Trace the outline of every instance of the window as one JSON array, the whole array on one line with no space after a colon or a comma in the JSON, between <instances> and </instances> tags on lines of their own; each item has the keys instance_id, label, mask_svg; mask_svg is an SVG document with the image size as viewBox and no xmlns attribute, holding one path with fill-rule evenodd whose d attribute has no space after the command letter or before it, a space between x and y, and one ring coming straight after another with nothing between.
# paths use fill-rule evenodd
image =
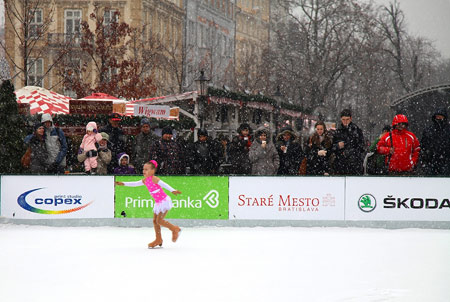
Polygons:
<instances>
[{"instance_id":1,"label":"window","mask_svg":"<svg viewBox=\"0 0 450 302\"><path fill-rule=\"evenodd\" d=\"M78 44L80 39L80 35L81 29L80 25L81 21L81 10L65 10L65 31L66 41L71 41L72 39L74 43Z\"/></svg>"},{"instance_id":2,"label":"window","mask_svg":"<svg viewBox=\"0 0 450 302\"><path fill-rule=\"evenodd\" d=\"M64 95L69 96L67 97L77 98L77 96L76 92L71 89L73 88L71 85L74 80L80 80L81 78L81 60L77 58L70 58L70 60L65 70L65 81L66 83L64 89Z\"/></svg>"},{"instance_id":3,"label":"window","mask_svg":"<svg viewBox=\"0 0 450 302\"><path fill-rule=\"evenodd\" d=\"M112 25L113 23L117 23L119 18L119 12L116 10L105 10L104 12L103 23L105 31L105 36L109 36L112 35Z\"/></svg>"},{"instance_id":4,"label":"window","mask_svg":"<svg viewBox=\"0 0 450 302\"><path fill-rule=\"evenodd\" d=\"M29 30L29 37L38 39L42 33L43 20L42 17L42 9L36 9L30 21Z\"/></svg>"},{"instance_id":5,"label":"window","mask_svg":"<svg viewBox=\"0 0 450 302\"><path fill-rule=\"evenodd\" d=\"M117 24L119 17L119 12L116 10L105 10L104 13L104 24L105 26L109 26L110 24L116 22Z\"/></svg>"},{"instance_id":6,"label":"window","mask_svg":"<svg viewBox=\"0 0 450 302\"><path fill-rule=\"evenodd\" d=\"M43 76L44 72L43 59L41 58L36 59L34 58L29 58L28 63L28 74L27 85L30 86L38 86L43 87Z\"/></svg>"}]
</instances>

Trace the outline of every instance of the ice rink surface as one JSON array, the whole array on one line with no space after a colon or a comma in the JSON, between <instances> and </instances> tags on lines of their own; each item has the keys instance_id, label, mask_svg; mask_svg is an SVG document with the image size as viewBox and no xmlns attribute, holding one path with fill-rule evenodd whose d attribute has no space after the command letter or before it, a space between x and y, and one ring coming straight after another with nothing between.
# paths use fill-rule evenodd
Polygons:
<instances>
[{"instance_id":1,"label":"ice rink surface","mask_svg":"<svg viewBox=\"0 0 450 302\"><path fill-rule=\"evenodd\" d=\"M172 243L170 231L163 230L164 245L162 249L149 250L145 247L154 237L153 228L79 227L55 227L12 225L2 224L0 228L0 302L81 301L228 301L350 301L354 302L397 301L450 302L450 230L403 229L399 230L344 228L218 228L214 227L194 228L184 228L178 243Z\"/></svg>"}]
</instances>

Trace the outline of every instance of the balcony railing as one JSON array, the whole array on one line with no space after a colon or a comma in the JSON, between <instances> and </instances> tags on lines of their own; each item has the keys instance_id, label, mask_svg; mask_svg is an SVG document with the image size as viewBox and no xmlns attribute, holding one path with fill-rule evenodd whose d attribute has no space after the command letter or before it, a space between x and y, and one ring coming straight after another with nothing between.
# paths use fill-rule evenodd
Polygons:
<instances>
[{"instance_id":1,"label":"balcony railing","mask_svg":"<svg viewBox=\"0 0 450 302\"><path fill-rule=\"evenodd\" d=\"M67 33L49 33L48 36L48 45L52 47L80 47L81 38L81 34L79 33L65 34Z\"/></svg>"}]
</instances>

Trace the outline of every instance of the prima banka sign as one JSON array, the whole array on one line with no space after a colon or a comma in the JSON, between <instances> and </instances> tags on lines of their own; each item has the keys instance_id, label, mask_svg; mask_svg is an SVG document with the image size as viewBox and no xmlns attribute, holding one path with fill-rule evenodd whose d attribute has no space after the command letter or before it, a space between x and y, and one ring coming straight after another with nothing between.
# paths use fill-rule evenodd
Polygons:
<instances>
[{"instance_id":1,"label":"prima banka sign","mask_svg":"<svg viewBox=\"0 0 450 302\"><path fill-rule=\"evenodd\" d=\"M230 177L230 193L229 198L230 208L229 219L256 219L291 220L344 220L344 177L328 178L306 177L299 178L285 177Z\"/></svg>"},{"instance_id":2,"label":"prima banka sign","mask_svg":"<svg viewBox=\"0 0 450 302\"><path fill-rule=\"evenodd\" d=\"M114 176L98 176L94 177L80 176L42 176L38 177L28 176L4 176L2 179L2 188L8 188L2 190L1 216L12 218L35 219L57 219L80 218L114 218Z\"/></svg>"}]
</instances>

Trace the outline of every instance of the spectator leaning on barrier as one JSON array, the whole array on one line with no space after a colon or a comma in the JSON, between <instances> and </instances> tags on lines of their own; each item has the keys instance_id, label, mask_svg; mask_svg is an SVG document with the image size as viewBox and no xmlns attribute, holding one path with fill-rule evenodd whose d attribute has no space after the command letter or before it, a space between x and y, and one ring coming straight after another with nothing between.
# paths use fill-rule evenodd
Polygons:
<instances>
[{"instance_id":1,"label":"spectator leaning on barrier","mask_svg":"<svg viewBox=\"0 0 450 302\"><path fill-rule=\"evenodd\" d=\"M62 130L58 127L54 126L52 117L49 113L42 114L41 121L45 128L45 132L46 136L45 140L48 154L47 165L48 163L47 172L53 174L63 174L65 169L66 163L66 156L68 148L66 138Z\"/></svg>"},{"instance_id":2,"label":"spectator leaning on barrier","mask_svg":"<svg viewBox=\"0 0 450 302\"><path fill-rule=\"evenodd\" d=\"M150 160L150 150L151 146L154 141L159 140L159 137L153 134L151 130L151 124L148 118L143 118L141 121L141 131L136 137L133 147L133 156L132 156L135 168L139 173L142 171L144 164Z\"/></svg>"},{"instance_id":3,"label":"spectator leaning on barrier","mask_svg":"<svg viewBox=\"0 0 450 302\"><path fill-rule=\"evenodd\" d=\"M211 139L208 135L208 132L204 129L200 129L197 134L198 136L198 140L192 144L190 150L188 157L189 165L193 174L211 174L209 175L217 174L219 169L220 163L220 157L221 147L216 141Z\"/></svg>"},{"instance_id":4,"label":"spectator leaning on barrier","mask_svg":"<svg viewBox=\"0 0 450 302\"><path fill-rule=\"evenodd\" d=\"M315 124L315 131L308 140L306 147L305 153L307 154L307 171L306 169L308 175L330 175L330 160L332 144L332 139L331 135L327 131L325 123L320 121Z\"/></svg>"},{"instance_id":5,"label":"spectator leaning on barrier","mask_svg":"<svg viewBox=\"0 0 450 302\"><path fill-rule=\"evenodd\" d=\"M237 130L238 135L233 138L230 147L229 153L231 161L232 167L232 173L240 175L249 175L252 170L252 166L249 157L249 151L252 144L251 128L248 123L243 123Z\"/></svg>"},{"instance_id":6,"label":"spectator leaning on barrier","mask_svg":"<svg viewBox=\"0 0 450 302\"><path fill-rule=\"evenodd\" d=\"M24 141L26 146L31 149L31 155L30 172L34 174L43 174L47 172L48 164L48 154L46 144L46 140L45 129L42 123L37 123L34 125L34 129L33 133L27 136Z\"/></svg>"},{"instance_id":7,"label":"spectator leaning on barrier","mask_svg":"<svg viewBox=\"0 0 450 302\"><path fill-rule=\"evenodd\" d=\"M361 175L363 172L363 162L365 151L364 137L361 129L352 122L352 112L348 109L344 109L341 113L341 125L335 132L333 139L333 144L332 151L334 152L335 156L333 168L335 174L344 175Z\"/></svg>"},{"instance_id":8,"label":"spectator leaning on barrier","mask_svg":"<svg viewBox=\"0 0 450 302\"><path fill-rule=\"evenodd\" d=\"M286 127L281 130L276 139L276 148L278 152L280 163L278 171L278 175L298 175L299 171L300 165L304 157L300 142L297 140L297 136L294 132L291 127Z\"/></svg>"},{"instance_id":9,"label":"spectator leaning on barrier","mask_svg":"<svg viewBox=\"0 0 450 302\"><path fill-rule=\"evenodd\" d=\"M421 141L421 152L420 156L421 168L421 172L425 175L437 175L446 176L450 175L450 126L448 120L447 111L444 109L439 109L433 114L431 124L423 131L423 135Z\"/></svg>"},{"instance_id":10,"label":"spectator leaning on barrier","mask_svg":"<svg viewBox=\"0 0 450 302\"><path fill-rule=\"evenodd\" d=\"M378 143L377 149L380 154L386 155L386 162L388 166L389 174L394 175L408 175L413 174L418 161L420 150L420 144L416 136L411 132L407 130L408 124L408 120L405 115L399 114L394 117L392 124L393 130L382 137Z\"/></svg>"},{"instance_id":11,"label":"spectator leaning on barrier","mask_svg":"<svg viewBox=\"0 0 450 302\"><path fill-rule=\"evenodd\" d=\"M276 175L279 167L279 156L277 151L272 141L269 137L269 131L266 127L258 128L255 134L255 140L250 148L249 155L250 160L252 164L252 175Z\"/></svg>"},{"instance_id":12,"label":"spectator leaning on barrier","mask_svg":"<svg viewBox=\"0 0 450 302\"><path fill-rule=\"evenodd\" d=\"M226 175L228 175L232 173L231 168L231 160L229 155L230 153L230 142L229 138L225 135L221 134L217 139L217 141L220 146L220 157L219 159L220 163L219 174Z\"/></svg>"},{"instance_id":13,"label":"spectator leaning on barrier","mask_svg":"<svg viewBox=\"0 0 450 302\"><path fill-rule=\"evenodd\" d=\"M103 132L99 133L102 137L102 139L98 144L97 170L97 174L102 175L104 175L108 174L107 168L110 163L112 158L111 155L111 150L109 150L107 145L108 143L109 137L107 133ZM85 152L78 154L77 158L80 163L84 161L87 157L86 156L86 152Z\"/></svg>"},{"instance_id":14,"label":"spectator leaning on barrier","mask_svg":"<svg viewBox=\"0 0 450 302\"><path fill-rule=\"evenodd\" d=\"M177 142L173 140L173 131L171 127L166 127L162 129L162 138L156 141L152 144L151 151L151 159L159 163L158 169L158 173L162 175L178 175L185 174L186 166L184 155L185 155L184 151Z\"/></svg>"},{"instance_id":15,"label":"spectator leaning on barrier","mask_svg":"<svg viewBox=\"0 0 450 302\"><path fill-rule=\"evenodd\" d=\"M108 126L101 128L99 132L106 132L109 136L109 140L108 147L111 151L112 155L112 158L117 158L118 154L125 152L126 141L126 137L124 133L120 127L121 117L120 113L114 113L110 115ZM118 167L118 162L113 159L108 167L108 173L112 174L115 167Z\"/></svg>"}]
</instances>

